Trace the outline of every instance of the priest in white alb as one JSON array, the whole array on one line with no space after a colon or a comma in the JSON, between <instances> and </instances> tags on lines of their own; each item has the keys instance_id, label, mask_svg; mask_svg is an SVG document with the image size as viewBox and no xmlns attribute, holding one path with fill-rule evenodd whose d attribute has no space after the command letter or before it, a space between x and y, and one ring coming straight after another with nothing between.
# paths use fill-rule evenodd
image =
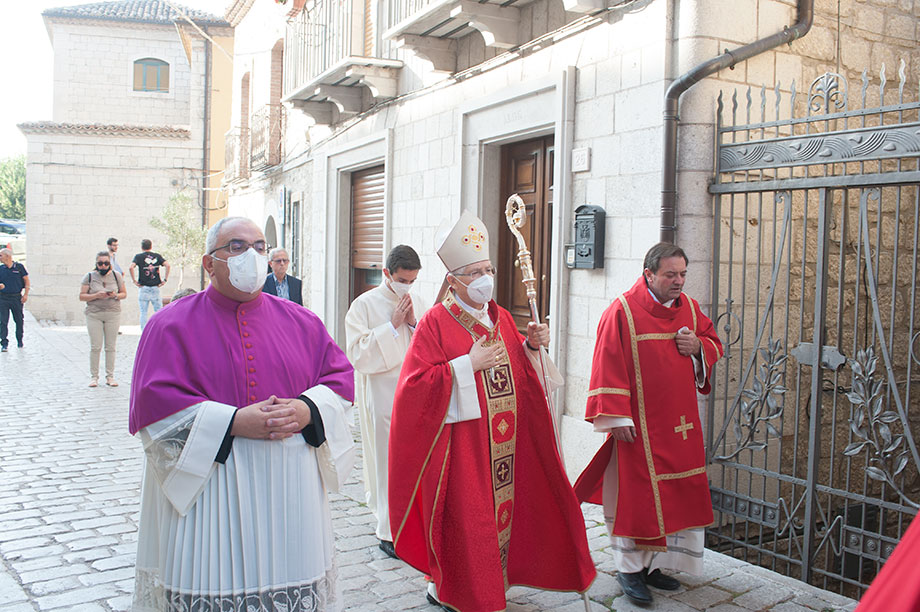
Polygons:
<instances>
[{"instance_id":1,"label":"priest in white alb","mask_svg":"<svg viewBox=\"0 0 920 612\"><path fill-rule=\"evenodd\" d=\"M421 310L417 297L411 296L410 291L422 266L417 253L408 245L398 245L391 250L387 257L384 272L384 282L359 296L353 301L345 317L347 354L355 369L356 403L361 421L366 499L377 520L376 531L380 549L395 559L388 509L387 479L389 430L394 397L401 367Z\"/></svg>"},{"instance_id":2,"label":"priest in white alb","mask_svg":"<svg viewBox=\"0 0 920 612\"><path fill-rule=\"evenodd\" d=\"M263 294L268 246L260 229L248 219L230 216L210 228L202 263L212 282L206 290L169 305L150 320L141 337L134 366L129 419L131 433L139 436L146 454L137 555L134 610L200 612L222 610L313 612L342 609L337 593L333 535L327 491L339 489L354 464L354 447L347 424L353 393L353 369L314 313L289 301Z\"/></svg>"}]
</instances>

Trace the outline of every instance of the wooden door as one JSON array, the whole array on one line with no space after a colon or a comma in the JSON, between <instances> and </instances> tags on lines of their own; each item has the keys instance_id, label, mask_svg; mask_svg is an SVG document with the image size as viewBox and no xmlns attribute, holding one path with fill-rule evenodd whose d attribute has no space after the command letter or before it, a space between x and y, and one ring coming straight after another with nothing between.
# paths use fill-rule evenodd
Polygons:
<instances>
[{"instance_id":1,"label":"wooden door","mask_svg":"<svg viewBox=\"0 0 920 612\"><path fill-rule=\"evenodd\" d=\"M383 252L384 196L384 165L352 173L351 206L351 285L349 303L362 293L379 285L382 281Z\"/></svg>"},{"instance_id":2,"label":"wooden door","mask_svg":"<svg viewBox=\"0 0 920 612\"><path fill-rule=\"evenodd\" d=\"M549 315L550 279L554 149L552 136L502 146L501 165L501 203L503 207L510 194L517 193L525 203L527 214L527 222L521 230L531 253L536 281L537 303L540 316L545 320ZM495 263L498 270L497 279L497 302L511 312L520 330L524 331L531 318L530 309L521 271L517 265L518 244L515 238L504 224L504 211L502 211L502 225L499 231L499 261Z\"/></svg>"}]
</instances>

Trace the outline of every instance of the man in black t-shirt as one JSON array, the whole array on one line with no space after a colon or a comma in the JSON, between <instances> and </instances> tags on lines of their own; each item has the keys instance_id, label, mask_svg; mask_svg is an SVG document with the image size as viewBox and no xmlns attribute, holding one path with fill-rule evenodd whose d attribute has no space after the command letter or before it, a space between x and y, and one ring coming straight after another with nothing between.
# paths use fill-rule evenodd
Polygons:
<instances>
[{"instance_id":1,"label":"man in black t-shirt","mask_svg":"<svg viewBox=\"0 0 920 612\"><path fill-rule=\"evenodd\" d=\"M146 324L148 316L148 306L152 305L155 313L163 306L159 288L167 282L170 271L170 264L158 253L152 251L152 241L144 238L141 242L142 252L136 255L128 268L133 282L139 289L138 297L140 310L140 324L142 331ZM165 273L161 281L160 272L160 267L165 267ZM139 269L136 277L135 269Z\"/></svg>"}]
</instances>

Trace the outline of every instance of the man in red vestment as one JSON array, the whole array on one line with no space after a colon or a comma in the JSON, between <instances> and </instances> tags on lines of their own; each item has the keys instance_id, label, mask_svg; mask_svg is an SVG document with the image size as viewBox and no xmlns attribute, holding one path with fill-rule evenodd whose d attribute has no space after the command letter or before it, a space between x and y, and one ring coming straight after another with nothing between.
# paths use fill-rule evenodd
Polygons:
<instances>
[{"instance_id":1,"label":"man in red vestment","mask_svg":"<svg viewBox=\"0 0 920 612\"><path fill-rule=\"evenodd\" d=\"M585 419L593 423L596 431L607 433L609 437L577 481L574 489L581 500L603 504L620 583L627 597L642 605L653 601L648 586L669 590L679 589L679 582L659 570L663 568L699 573L702 567L703 529L713 520L697 394L710 392L709 372L724 350L711 322L702 312L698 303L682 292L689 262L682 248L661 242L646 253L643 276L604 312L599 323Z\"/></svg>"},{"instance_id":2,"label":"man in red vestment","mask_svg":"<svg viewBox=\"0 0 920 612\"><path fill-rule=\"evenodd\" d=\"M586 541L583 515L561 464L539 375L539 353L550 337L547 325L529 324L526 339L519 333L509 312L491 300L494 270L488 258L488 236L482 221L465 212L449 232L438 232L438 254L448 269L449 293L420 319L405 358L394 401L389 444L389 497L391 525L397 556L433 578L428 590L428 601L459 612L491 612L506 609L505 591L514 584L561 591L586 591L596 574ZM550 373L561 383L553 366Z\"/></svg>"}]
</instances>

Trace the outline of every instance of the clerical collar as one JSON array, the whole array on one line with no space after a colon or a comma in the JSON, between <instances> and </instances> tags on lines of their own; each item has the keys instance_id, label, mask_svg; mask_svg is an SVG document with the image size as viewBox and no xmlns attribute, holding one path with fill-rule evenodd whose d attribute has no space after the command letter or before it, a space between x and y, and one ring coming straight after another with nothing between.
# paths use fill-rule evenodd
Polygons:
<instances>
[{"instance_id":1,"label":"clerical collar","mask_svg":"<svg viewBox=\"0 0 920 612\"><path fill-rule=\"evenodd\" d=\"M482 323L491 328L492 324L491 320L488 315L488 302L480 309L476 309L466 303L459 298L458 294L454 291L453 296L458 305Z\"/></svg>"},{"instance_id":2,"label":"clerical collar","mask_svg":"<svg viewBox=\"0 0 920 612\"><path fill-rule=\"evenodd\" d=\"M646 287L649 294L655 302L660 304L665 307L668 308L672 307L673 304L676 299L672 299L666 302L662 303L657 297L651 290L647 285Z\"/></svg>"},{"instance_id":3,"label":"clerical collar","mask_svg":"<svg viewBox=\"0 0 920 612\"><path fill-rule=\"evenodd\" d=\"M241 308L250 308L254 310L260 306L263 300L263 294L260 292L258 296L252 300L245 302L239 302L225 296L218 291L212 284L208 286L205 292L206 296L213 302L226 310L235 311Z\"/></svg>"}]
</instances>

